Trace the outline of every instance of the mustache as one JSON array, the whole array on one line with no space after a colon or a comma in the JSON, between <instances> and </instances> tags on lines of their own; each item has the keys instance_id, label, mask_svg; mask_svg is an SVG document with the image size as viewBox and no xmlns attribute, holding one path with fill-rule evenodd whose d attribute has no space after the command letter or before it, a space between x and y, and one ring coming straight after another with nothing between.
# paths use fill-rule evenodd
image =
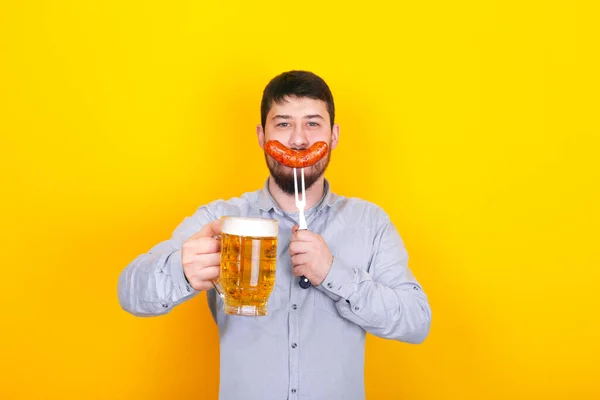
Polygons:
<instances>
[{"instance_id":1,"label":"mustache","mask_svg":"<svg viewBox=\"0 0 600 400\"><path fill-rule=\"evenodd\" d=\"M271 157L265 151L265 156L267 167L277 186L287 193L291 195L295 194L295 190L292 169L280 163ZM309 189L325 172L329 164L331 157L331 152L327 156L309 167L305 168L305 178L306 188Z\"/></svg>"}]
</instances>

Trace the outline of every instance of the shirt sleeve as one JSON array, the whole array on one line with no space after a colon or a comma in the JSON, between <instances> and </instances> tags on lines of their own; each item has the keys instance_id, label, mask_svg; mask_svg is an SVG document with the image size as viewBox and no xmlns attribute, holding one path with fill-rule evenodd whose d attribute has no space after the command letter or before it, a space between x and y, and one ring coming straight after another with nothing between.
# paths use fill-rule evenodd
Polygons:
<instances>
[{"instance_id":1,"label":"shirt sleeve","mask_svg":"<svg viewBox=\"0 0 600 400\"><path fill-rule=\"evenodd\" d=\"M369 268L347 265L335 257L329 273L323 282L315 288L322 291L335 301L337 310L341 316L357 324L371 334L381 337L411 343L422 343L430 331L431 313L426 294L408 267L408 255L399 234L387 216L386 221L378 230L375 238L373 254Z\"/></svg>"},{"instance_id":2,"label":"shirt sleeve","mask_svg":"<svg viewBox=\"0 0 600 400\"><path fill-rule=\"evenodd\" d=\"M139 255L121 272L118 282L118 296L121 307L126 311L137 316L155 316L168 313L175 306L193 297L199 292L192 288L186 278L182 267L181 250L183 242L197 232L206 224L215 219L206 207L201 207L190 217L186 217L173 233L171 238L160 243L151 248L148 253Z\"/></svg>"}]
</instances>

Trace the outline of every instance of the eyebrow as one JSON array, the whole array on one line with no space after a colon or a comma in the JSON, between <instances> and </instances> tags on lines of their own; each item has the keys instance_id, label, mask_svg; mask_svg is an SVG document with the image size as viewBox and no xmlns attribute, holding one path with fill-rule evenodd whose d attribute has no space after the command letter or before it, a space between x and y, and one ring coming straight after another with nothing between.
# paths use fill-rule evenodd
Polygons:
<instances>
[{"instance_id":1,"label":"eyebrow","mask_svg":"<svg viewBox=\"0 0 600 400\"><path fill-rule=\"evenodd\" d=\"M319 114L308 114L310 115L306 115L302 118L307 119L311 119L316 118L325 119ZM277 114L279 115L274 115L272 119L292 119L292 116L290 115L283 115Z\"/></svg>"},{"instance_id":2,"label":"eyebrow","mask_svg":"<svg viewBox=\"0 0 600 400\"><path fill-rule=\"evenodd\" d=\"M316 118L325 119L319 114L312 114L304 116L304 118L309 119Z\"/></svg>"}]
</instances>

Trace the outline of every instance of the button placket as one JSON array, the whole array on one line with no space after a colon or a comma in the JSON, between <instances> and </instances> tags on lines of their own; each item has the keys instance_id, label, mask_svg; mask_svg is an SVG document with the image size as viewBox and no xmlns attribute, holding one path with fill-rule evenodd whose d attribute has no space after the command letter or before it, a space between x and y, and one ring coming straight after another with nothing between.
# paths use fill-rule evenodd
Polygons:
<instances>
[{"instance_id":1,"label":"button placket","mask_svg":"<svg viewBox=\"0 0 600 400\"><path fill-rule=\"evenodd\" d=\"M290 367L289 388L290 391L289 400L298 399L299 393L300 381L300 358L301 344L299 340L302 318L307 317L303 314L311 310L300 306L305 304L307 299L311 299L312 290L305 290L299 287L293 279L290 283L290 305L288 309L289 332L288 345L289 363Z\"/></svg>"},{"instance_id":2,"label":"button placket","mask_svg":"<svg viewBox=\"0 0 600 400\"><path fill-rule=\"evenodd\" d=\"M299 336L300 315L299 315L297 302L299 300L295 297L300 294L296 290L301 290L295 282L295 280L292 280L290 289L291 294L288 323L289 323L289 334L288 341L289 345L288 349L289 359L289 369L290 377L289 375L290 393L291 391L290 399L297 399L297 390L299 383L299 354L295 349Z\"/></svg>"}]
</instances>

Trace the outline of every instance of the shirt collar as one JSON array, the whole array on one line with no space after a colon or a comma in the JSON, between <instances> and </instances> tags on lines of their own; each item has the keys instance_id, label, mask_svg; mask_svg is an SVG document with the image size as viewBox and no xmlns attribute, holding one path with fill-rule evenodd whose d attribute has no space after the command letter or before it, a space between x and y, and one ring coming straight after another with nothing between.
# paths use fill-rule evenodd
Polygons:
<instances>
[{"instance_id":1,"label":"shirt collar","mask_svg":"<svg viewBox=\"0 0 600 400\"><path fill-rule=\"evenodd\" d=\"M271 195L268 188L269 180L271 178L267 178L264 186L259 192L258 199L256 203L256 207L260 210L265 211L269 211L273 209L280 210L277 204ZM317 204L321 203L320 208L325 206L332 207L336 203L342 199L342 197L335 194L330 190L330 184L326 178L324 181L324 192L322 200Z\"/></svg>"}]
</instances>

